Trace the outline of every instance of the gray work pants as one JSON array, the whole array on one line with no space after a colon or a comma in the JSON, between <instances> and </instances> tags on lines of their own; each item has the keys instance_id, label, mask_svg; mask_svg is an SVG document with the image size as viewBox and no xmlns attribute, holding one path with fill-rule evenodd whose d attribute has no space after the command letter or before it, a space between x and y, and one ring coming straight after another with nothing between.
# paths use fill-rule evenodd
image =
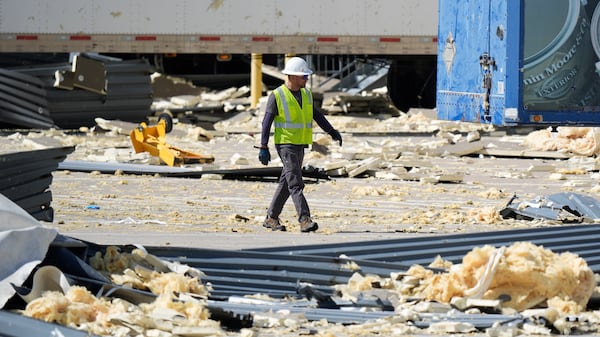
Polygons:
<instances>
[{"instance_id":1,"label":"gray work pants","mask_svg":"<svg viewBox=\"0 0 600 337\"><path fill-rule=\"evenodd\" d=\"M302 169L305 146L301 145L280 144L275 146L283 165L283 169L279 178L279 182L267 213L268 217L277 219L281 213L285 203L290 196L295 206L299 221L304 217L310 217L310 212L308 204L303 194L304 184L302 176Z\"/></svg>"}]
</instances>

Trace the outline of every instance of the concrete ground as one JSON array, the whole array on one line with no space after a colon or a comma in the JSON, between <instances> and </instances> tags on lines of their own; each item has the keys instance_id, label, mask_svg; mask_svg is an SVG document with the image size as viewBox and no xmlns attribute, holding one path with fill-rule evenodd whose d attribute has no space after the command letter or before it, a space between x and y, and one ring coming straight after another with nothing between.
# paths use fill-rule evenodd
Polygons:
<instances>
[{"instance_id":1,"label":"concrete ground","mask_svg":"<svg viewBox=\"0 0 600 337\"><path fill-rule=\"evenodd\" d=\"M308 152L306 163L321 167L352 154L356 163L360 156L381 156L380 148L397 150L399 155L384 159L371 173L379 172L378 176L339 177L318 181L308 179L305 190L314 218L321 228L315 233L300 233L291 201L286 205L281 219L288 228L288 232L271 232L261 226L269 202L275 187L274 181L227 180L212 176L191 179L114 173L56 171L51 187L55 214L53 225L63 234L102 244L127 244L132 243L220 249L242 249L279 246L291 246L389 239L419 235L432 235L556 225L547 221L526 221L501 218L498 213L514 195L523 200L567 191L598 196L595 158L572 156L566 159L559 152L546 152L542 156L524 157L481 155L423 154L423 148L440 143L440 133L359 133L331 117L344 136L344 146L325 142L330 151L325 155ZM225 133L206 141L189 141L190 127L178 125L180 133L175 132L170 141L182 148L215 155L215 164L201 165L204 169L261 167L254 147L258 136L256 129L245 132ZM132 158L127 136L97 133L76 136L68 141L77 143L77 150L66 160L99 160L126 155ZM522 150L523 135L508 135L504 132L486 132L480 141L488 148L511 150L515 154ZM413 174L420 174L421 179L401 179L384 175L397 171L400 165ZM458 182L438 182L433 179L441 173L461 177ZM243 157L246 161L232 163L234 158ZM153 161L142 155L144 163ZM318 133L315 138L329 138ZM275 166L279 163L275 160L270 165Z\"/></svg>"}]
</instances>

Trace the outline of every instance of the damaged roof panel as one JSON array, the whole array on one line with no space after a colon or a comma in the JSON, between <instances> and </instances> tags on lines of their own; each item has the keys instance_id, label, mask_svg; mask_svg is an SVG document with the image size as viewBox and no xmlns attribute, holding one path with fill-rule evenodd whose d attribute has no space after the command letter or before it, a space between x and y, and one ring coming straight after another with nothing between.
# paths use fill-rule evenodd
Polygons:
<instances>
[{"instance_id":1,"label":"damaged roof panel","mask_svg":"<svg viewBox=\"0 0 600 337\"><path fill-rule=\"evenodd\" d=\"M516 196L512 198L506 207L500 213L506 218L513 218L530 220L535 219L543 219L574 223L581 222L592 222L600 220L600 202L593 198L585 195L568 192L558 193L547 196L539 196L532 200L520 200Z\"/></svg>"},{"instance_id":2,"label":"damaged roof panel","mask_svg":"<svg viewBox=\"0 0 600 337\"><path fill-rule=\"evenodd\" d=\"M556 252L570 251L577 254L584 253L588 256L600 256L600 247L594 248L594 243L600 242L600 225L594 224L585 225L567 225L539 228L521 229L491 232L471 233L456 235L447 235L425 236L397 239L338 244L312 245L297 247L280 247L256 249L254 251L273 253L284 253L297 255L339 256L343 254L354 259L361 260L382 261L407 265L416 264L428 264L438 255L445 259L459 264L464 254L476 246L487 244L496 246L509 245L518 241L527 241L543 246ZM596 273L600 272L600 264L589 261L590 267ZM584 243L590 243L589 247Z\"/></svg>"},{"instance_id":3,"label":"damaged roof panel","mask_svg":"<svg viewBox=\"0 0 600 337\"><path fill-rule=\"evenodd\" d=\"M49 128L54 126L54 123L50 117L47 107L48 103L46 97L46 93L43 82L36 77L5 69L0 69L0 124L13 127L22 127Z\"/></svg>"},{"instance_id":4,"label":"damaged roof panel","mask_svg":"<svg viewBox=\"0 0 600 337\"><path fill-rule=\"evenodd\" d=\"M487 244L497 246L523 241L530 241L556 252L569 251L586 259L590 268L596 273L600 272L600 248L594 248L593 244L585 245L581 241L596 242L600 239L600 225L586 225L584 226L566 226L520 230L479 233L471 235L454 235L394 240L359 242L348 244L274 248L238 251L219 251L199 249L179 249L172 247L147 247L149 252L166 259L193 266L206 271L208 279L215 287L215 294L224 295L242 295L245 289L252 292L260 292L279 297L284 293L294 296L298 287L294 280L310 283L314 288L327 294L331 294L330 285L334 283L344 283L355 271L386 276L393 272L404 272L413 264L429 265L438 254L446 259L450 256L455 263L460 263L465 254L476 247ZM368 259L372 255L358 254L362 250L377 251L381 247L378 260ZM345 262L354 261L357 267L353 269ZM349 256L346 260L337 257L342 254ZM347 254L346 248L352 250L354 254ZM437 246L432 252L431 246ZM384 260L390 261L387 263L379 262ZM401 265L391 261L401 262Z\"/></svg>"},{"instance_id":5,"label":"damaged roof panel","mask_svg":"<svg viewBox=\"0 0 600 337\"><path fill-rule=\"evenodd\" d=\"M129 174L136 174L141 175L148 174L153 175L157 174L166 177L193 178L199 178L204 175L215 174L221 175L225 179L247 179L258 178L262 179L269 178L276 179L280 176L282 167L276 166L255 168L233 169L200 170L193 168L175 167L156 165L135 164L127 163L110 163L72 160L67 160L60 163L58 169L63 170L85 172L97 171L103 173L111 174L116 171L120 171ZM323 171L308 167L303 167L303 177L307 178L322 179L326 180L330 177Z\"/></svg>"},{"instance_id":6,"label":"damaged roof panel","mask_svg":"<svg viewBox=\"0 0 600 337\"><path fill-rule=\"evenodd\" d=\"M125 121L137 122L146 121L151 112L152 96L151 76L152 68L146 61L138 60L120 61L109 59L101 59L96 62L102 62L105 70L106 88L105 94L80 88L74 88L70 90L55 87L55 77L57 72L70 72L72 68L70 63L51 64L14 68L10 70L31 76L39 78L46 92L49 115L58 127L66 129L77 129L82 126L90 127L95 125L95 118L115 119Z\"/></svg>"},{"instance_id":7,"label":"damaged roof panel","mask_svg":"<svg viewBox=\"0 0 600 337\"><path fill-rule=\"evenodd\" d=\"M90 334L86 331L82 331L59 325L45 322L40 320L27 317L19 314L6 311L0 311L0 331L2 331L2 336L10 337L31 336L53 336L76 337L92 337L97 335Z\"/></svg>"},{"instance_id":8,"label":"damaged roof panel","mask_svg":"<svg viewBox=\"0 0 600 337\"><path fill-rule=\"evenodd\" d=\"M8 153L0 154L0 193L18 205L38 220L47 221L53 221L53 210L51 206L52 196L51 192L49 188L52 181L52 172L57 169L58 163L64 160L68 154L74 151L76 147L72 147L52 148L41 150Z\"/></svg>"}]
</instances>

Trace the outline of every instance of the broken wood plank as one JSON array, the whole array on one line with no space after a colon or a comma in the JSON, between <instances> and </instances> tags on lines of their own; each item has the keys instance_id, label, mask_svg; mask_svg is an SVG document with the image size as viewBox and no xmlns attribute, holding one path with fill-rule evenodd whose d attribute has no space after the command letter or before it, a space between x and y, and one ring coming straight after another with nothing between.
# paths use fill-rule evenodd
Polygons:
<instances>
[{"instance_id":1,"label":"broken wood plank","mask_svg":"<svg viewBox=\"0 0 600 337\"><path fill-rule=\"evenodd\" d=\"M432 173L410 172L406 173L395 173L400 179L410 181L419 181L423 183L459 183L463 181L464 177L464 173L438 173L440 174Z\"/></svg>"},{"instance_id":2,"label":"broken wood plank","mask_svg":"<svg viewBox=\"0 0 600 337\"><path fill-rule=\"evenodd\" d=\"M355 177L367 171L368 170L376 168L380 165L381 161L381 158L375 157L370 157L357 163L357 166L351 169L347 169L348 173L348 177Z\"/></svg>"},{"instance_id":3,"label":"broken wood plank","mask_svg":"<svg viewBox=\"0 0 600 337\"><path fill-rule=\"evenodd\" d=\"M526 150L516 150L493 148L485 148L478 151L474 152L474 154L478 154L491 156L498 157L508 157L531 158L538 158L561 159L567 159L572 157L573 155L564 152L548 151Z\"/></svg>"},{"instance_id":4,"label":"broken wood plank","mask_svg":"<svg viewBox=\"0 0 600 337\"><path fill-rule=\"evenodd\" d=\"M476 299L461 297L453 297L450 303L459 310L464 311L471 308L478 308L485 312L500 312L502 307L501 306L501 301L497 299Z\"/></svg>"},{"instance_id":5,"label":"broken wood plank","mask_svg":"<svg viewBox=\"0 0 600 337\"><path fill-rule=\"evenodd\" d=\"M420 168L429 168L433 167L433 165L430 161L418 159L419 158L405 158L401 157L401 158L391 161L390 164L393 168L394 167L413 168L415 167Z\"/></svg>"},{"instance_id":6,"label":"broken wood plank","mask_svg":"<svg viewBox=\"0 0 600 337\"><path fill-rule=\"evenodd\" d=\"M139 124L117 120L107 120L99 117L94 119L98 127L104 130L108 131L112 131L118 134L125 135L129 136L133 129L139 126Z\"/></svg>"},{"instance_id":7,"label":"broken wood plank","mask_svg":"<svg viewBox=\"0 0 600 337\"><path fill-rule=\"evenodd\" d=\"M471 154L476 153L484 149L485 144L481 141L476 141L474 142L461 142L454 144L450 144L442 146L437 148L425 150L425 154L431 156L463 156Z\"/></svg>"},{"instance_id":8,"label":"broken wood plank","mask_svg":"<svg viewBox=\"0 0 600 337\"><path fill-rule=\"evenodd\" d=\"M527 170L529 172L554 172L556 169L557 168L553 165L530 165Z\"/></svg>"},{"instance_id":9,"label":"broken wood plank","mask_svg":"<svg viewBox=\"0 0 600 337\"><path fill-rule=\"evenodd\" d=\"M340 177L348 175L346 169L342 167L343 168L340 168L328 170L325 171L328 176L333 177Z\"/></svg>"},{"instance_id":10,"label":"broken wood plank","mask_svg":"<svg viewBox=\"0 0 600 337\"><path fill-rule=\"evenodd\" d=\"M322 166L323 170L327 171L336 170L347 166L351 163L347 160L338 160L340 161L331 162L327 162Z\"/></svg>"}]
</instances>

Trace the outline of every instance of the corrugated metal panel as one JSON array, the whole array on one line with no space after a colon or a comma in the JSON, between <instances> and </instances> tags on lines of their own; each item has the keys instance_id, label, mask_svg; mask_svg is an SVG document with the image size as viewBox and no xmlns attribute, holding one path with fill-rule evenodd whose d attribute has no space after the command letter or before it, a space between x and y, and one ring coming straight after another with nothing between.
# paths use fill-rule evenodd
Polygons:
<instances>
[{"instance_id":1,"label":"corrugated metal panel","mask_svg":"<svg viewBox=\"0 0 600 337\"><path fill-rule=\"evenodd\" d=\"M349 265L350 260L336 257L304 256L246 251L232 251L204 249L165 247L150 247L147 251L164 259L176 261L200 269L207 275L206 282L210 282L214 290L211 293L214 298L225 298L231 296L240 296L259 293L264 293L276 298L289 297L304 297L299 292L302 283L310 284L311 288L328 296L332 294L331 286L346 283L354 272ZM409 269L407 266L375 261L359 261L360 269L366 273L387 276L391 273ZM90 244L90 254L104 250L104 247Z\"/></svg>"},{"instance_id":2,"label":"corrugated metal panel","mask_svg":"<svg viewBox=\"0 0 600 337\"><path fill-rule=\"evenodd\" d=\"M50 205L52 200L52 195L49 187L52 181L52 177L51 173L58 168L58 163L64 160L69 154L75 150L74 146L70 147L54 148L40 150L9 153L0 155L0 193L18 205L38 220L47 221L53 221L53 210Z\"/></svg>"},{"instance_id":3,"label":"corrugated metal panel","mask_svg":"<svg viewBox=\"0 0 600 337\"><path fill-rule=\"evenodd\" d=\"M46 91L44 88L44 83L36 77L4 69L0 69L0 125L7 127L43 128L44 129L53 127L54 123L50 117L47 107Z\"/></svg>"},{"instance_id":4,"label":"corrugated metal panel","mask_svg":"<svg viewBox=\"0 0 600 337\"><path fill-rule=\"evenodd\" d=\"M121 163L110 163L68 160L59 164L59 169L72 171L87 172L97 171L103 173L111 174L118 170L128 174L145 174L154 175L156 174L167 177L194 178L199 178L203 175L212 174L219 174L225 179L264 179L271 178L276 179L280 176L282 167L268 167L241 169L201 170L187 168L152 165ZM309 167L303 167L303 176L306 178L311 178L328 180L329 178L325 172L321 170Z\"/></svg>"},{"instance_id":5,"label":"corrugated metal panel","mask_svg":"<svg viewBox=\"0 0 600 337\"><path fill-rule=\"evenodd\" d=\"M256 253L249 251L227 251L186 248L160 247L148 251L164 259L178 261L200 269L208 276L202 282L209 282L214 289L206 305L211 312L226 313L240 320L258 313L265 313L283 310L301 314L311 321L325 319L329 322L345 324L357 324L394 315L393 305L386 298L360 299L353 303L332 295L331 285L347 282L343 276L352 274L351 270L343 268L344 260L315 256L290 256L286 258L285 254ZM55 266L65 273L70 283L85 286L94 293L100 293L104 296L117 296L135 303L143 303L154 300L154 295L148 292L115 285L98 277L73 252L55 246L50 249L46 263ZM520 315L501 315L497 314L469 315L454 311L448 314L424 315L414 324L420 327L426 327L433 322L442 321L453 321L468 322L481 329L492 326L496 322L506 322L521 319ZM362 261L360 264L364 273L373 273L388 277L389 271L401 271L407 267L376 262ZM91 256L99 250L104 250L106 246L90 243L84 255ZM274 300L265 301L243 297L243 295L267 294ZM236 291L222 291L223 286L228 287L233 284L237 287ZM120 247L123 252L134 247ZM56 243L66 247L71 244Z\"/></svg>"},{"instance_id":6,"label":"corrugated metal panel","mask_svg":"<svg viewBox=\"0 0 600 337\"><path fill-rule=\"evenodd\" d=\"M313 285L316 290L331 294L331 285L346 282L354 271L344 267L350 259L360 266L362 272L387 277L392 272L404 272L413 264L428 265L438 255L455 263L460 263L465 254L475 247L487 244L496 246L509 245L515 242L529 241L558 253L567 251L577 254L586 260L591 269L596 273L600 272L600 246L596 245L600 238L600 225L583 225L581 226L563 226L518 230L411 238L402 239L295 247L280 247L240 251L219 251L211 250L155 247L149 248L149 252L167 259L175 260L195 267L205 271L215 290L215 296L243 295L259 292L278 297L297 295L298 282L305 282ZM343 254L349 259L339 258Z\"/></svg>"},{"instance_id":7,"label":"corrugated metal panel","mask_svg":"<svg viewBox=\"0 0 600 337\"><path fill-rule=\"evenodd\" d=\"M146 121L151 112L152 96L151 76L152 68L146 61L140 60L118 61L102 60L106 71L107 91L106 95L80 89L67 90L54 87L55 71L71 71L72 65L67 63L26 67L12 68L15 71L39 78L43 83L47 93L48 107L50 116L56 125L65 129L76 129L82 126L90 127L95 125L95 118L99 117L111 120L119 120L131 122L139 122Z\"/></svg>"},{"instance_id":8,"label":"corrugated metal panel","mask_svg":"<svg viewBox=\"0 0 600 337\"><path fill-rule=\"evenodd\" d=\"M566 222L591 222L600 220L600 202L592 197L580 194L568 192L564 192L542 197L538 197L530 201L523 201L513 198L506 208L500 212L505 217L511 217L529 220L536 219L545 219L556 220Z\"/></svg>"},{"instance_id":9,"label":"corrugated metal panel","mask_svg":"<svg viewBox=\"0 0 600 337\"><path fill-rule=\"evenodd\" d=\"M0 335L8 337L18 337L45 336L83 337L90 337L97 336L84 331L75 330L75 329L46 322L36 319L23 316L16 313L5 311L0 311Z\"/></svg>"},{"instance_id":10,"label":"corrugated metal panel","mask_svg":"<svg viewBox=\"0 0 600 337\"><path fill-rule=\"evenodd\" d=\"M170 259L193 266L205 272L214 290L213 295L220 297L235 295L246 295L254 293L266 293L273 297L298 296L299 283L309 283L313 289L331 295L333 290L330 286L346 283L355 271L350 268L346 259L315 256L296 256L285 254L228 251L208 251L200 257L196 257L197 251L188 251L189 254L170 256ZM357 261L364 273L386 276L393 272L398 272L409 268L403 265L366 261ZM181 251L163 251L158 254L166 258L165 254L182 253Z\"/></svg>"},{"instance_id":11,"label":"corrugated metal panel","mask_svg":"<svg viewBox=\"0 0 600 337\"><path fill-rule=\"evenodd\" d=\"M253 250L255 251L296 255L338 256L342 254L358 260L382 261L407 265L418 264L429 264L438 255L455 263L460 263L463 256L475 247L487 244L495 246L508 246L515 242L526 241L539 245L558 253L569 251L577 254L586 259L589 266L596 273L600 272L600 248L597 244L600 240L600 225L594 224L587 225L565 225L541 228L522 229L492 232L468 233L454 235L422 236L399 239L338 244L332 244L296 247L278 247Z\"/></svg>"},{"instance_id":12,"label":"corrugated metal panel","mask_svg":"<svg viewBox=\"0 0 600 337\"><path fill-rule=\"evenodd\" d=\"M395 311L366 311L355 308L345 310L321 308L317 308L307 305L300 305L293 303L258 303L252 304L209 301L207 307L210 309L218 308L232 312L239 316L251 313L285 310L294 313L302 313L308 320L315 321L326 319L329 323L352 324L362 324L366 322L393 316ZM519 315L511 315L489 314L482 315L472 314L466 314L456 311L449 314L419 314L420 321L413 322L414 325L421 328L426 328L432 323L447 321L472 323L475 328L482 329L490 327L495 323L503 323L512 322L523 318Z\"/></svg>"},{"instance_id":13,"label":"corrugated metal panel","mask_svg":"<svg viewBox=\"0 0 600 337\"><path fill-rule=\"evenodd\" d=\"M394 260L399 258L394 252L412 252L412 262L421 259L433 250L443 257L452 256L460 250L488 244L496 245L522 241L532 241L556 252L568 250L585 258L599 259L598 249L589 243L597 242L600 234L600 225L585 225L581 226L562 226L521 230L516 230L368 242L359 242L354 244L324 245L286 248L282 247L258 250L230 251L169 247L146 247L149 253L163 259L181 262L202 270L207 276L204 282L210 282L214 290L207 305L210 311L241 320L258 313L272 312L283 309L302 314L309 320L322 320L344 324L355 324L395 315L387 298L376 298L382 293L373 293L374 299L364 298L354 303L347 303L332 294L331 285L345 283L354 270L345 267L348 259L335 256L346 247L353 249L355 257L363 251L370 251L365 256L378 252L380 260ZM147 292L125 288L109 283L108 279L99 278L82 260L107 247L90 243L85 244L85 253L80 252L83 246L59 240L51 248L45 262L56 266L68 276L69 282L86 286L94 292L100 292L105 295L113 294L137 302L145 302L153 299L153 295ZM467 314L452 310L447 313L421 313L418 320L412 322L416 327L425 328L434 323L443 321L469 323L481 330L497 324L520 324L525 318L519 314L510 315L494 314ZM403 272L407 266L381 261L364 259L355 261L363 274L375 274L387 277L390 272ZM264 301L248 299L236 300L236 296L251 295L259 293L283 300ZM76 255L75 251L67 247L75 247L82 255ZM293 297L307 300L290 301L286 300ZM119 247L126 252L133 247ZM594 264L594 272L598 273L598 264ZM385 258L384 249L391 258Z\"/></svg>"},{"instance_id":14,"label":"corrugated metal panel","mask_svg":"<svg viewBox=\"0 0 600 337\"><path fill-rule=\"evenodd\" d=\"M597 261L600 251L591 243L599 241L600 225L568 226L454 235L394 240L297 247L281 247L265 249L238 251L228 251L167 247L147 247L149 252L161 258L180 262L202 270L208 276L204 280L213 286L209 308L223 310L240 316L283 309L302 314L310 320L326 319L330 322L353 324L394 315L384 299L374 300L372 304L356 302L338 306L331 285L344 284L355 271L345 267L348 259L336 257L343 252L352 251L354 260L364 274L375 274L386 278L393 272L407 271L409 263L428 264L438 254L443 257L456 256L453 260L459 262L463 255L475 246L508 244L521 241L532 241L556 252L567 251L583 256L597 274L599 268ZM420 320L413 323L423 329L436 322L447 321L472 323L477 329L483 329L497 323L517 322L524 318L520 315L502 315L496 314L474 315L455 312L447 314L420 314ZM299 302L251 303L231 302L232 297L257 294L267 294L273 298L308 298L312 303ZM403 255L403 265L382 260L397 260ZM359 307L373 307L374 311L359 311ZM365 256L376 256L378 260L368 260ZM92 247L91 254L102 246Z\"/></svg>"}]
</instances>

